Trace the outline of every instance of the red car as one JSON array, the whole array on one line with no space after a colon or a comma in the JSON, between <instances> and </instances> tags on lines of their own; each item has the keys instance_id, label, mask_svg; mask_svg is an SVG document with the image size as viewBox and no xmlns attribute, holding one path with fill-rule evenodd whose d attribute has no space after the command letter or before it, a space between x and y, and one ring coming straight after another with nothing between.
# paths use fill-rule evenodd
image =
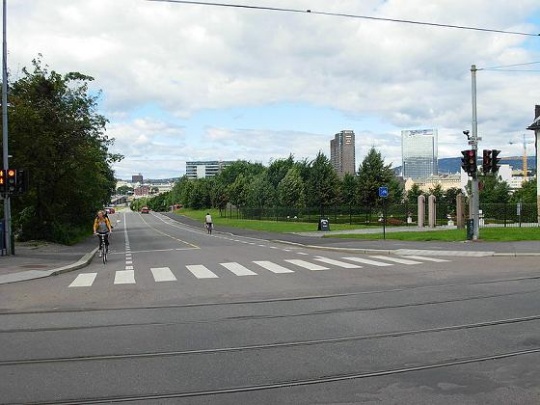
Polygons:
<instances>
[{"instance_id":1,"label":"red car","mask_svg":"<svg viewBox=\"0 0 540 405\"><path fill-rule=\"evenodd\" d=\"M146 206L145 206L141 208L140 212L141 214L143 213L148 214L150 211L148 207Z\"/></svg>"}]
</instances>

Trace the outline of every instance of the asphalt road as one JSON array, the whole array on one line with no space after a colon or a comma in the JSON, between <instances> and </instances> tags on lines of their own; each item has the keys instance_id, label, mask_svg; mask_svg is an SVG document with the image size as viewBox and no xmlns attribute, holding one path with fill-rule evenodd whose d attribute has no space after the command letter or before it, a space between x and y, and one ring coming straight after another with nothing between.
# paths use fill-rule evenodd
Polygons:
<instances>
[{"instance_id":1,"label":"asphalt road","mask_svg":"<svg viewBox=\"0 0 540 405\"><path fill-rule=\"evenodd\" d=\"M82 404L120 402L150 404L529 404L540 403L540 327L538 262L536 257L471 257L466 255L409 257L317 249L219 232L208 236L202 226L192 227L158 214L124 213L114 231L108 264L95 260L84 269L54 277L0 286L0 403Z\"/></svg>"}]
</instances>

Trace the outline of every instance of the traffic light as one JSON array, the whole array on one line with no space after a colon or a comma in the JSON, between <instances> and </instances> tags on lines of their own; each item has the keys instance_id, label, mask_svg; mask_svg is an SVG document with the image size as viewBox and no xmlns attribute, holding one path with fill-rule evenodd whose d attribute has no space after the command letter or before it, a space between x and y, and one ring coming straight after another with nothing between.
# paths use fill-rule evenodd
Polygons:
<instances>
[{"instance_id":1,"label":"traffic light","mask_svg":"<svg viewBox=\"0 0 540 405\"><path fill-rule=\"evenodd\" d=\"M500 165L498 164L501 159L497 156L499 155L501 151L499 150L494 150L496 149L492 150L491 165L491 172L494 173L498 172Z\"/></svg>"},{"instance_id":2,"label":"traffic light","mask_svg":"<svg viewBox=\"0 0 540 405\"><path fill-rule=\"evenodd\" d=\"M483 169L483 173L486 174L490 172L492 168L492 151L490 150L485 150L484 148L483 153L483 160L482 165Z\"/></svg>"},{"instance_id":3,"label":"traffic light","mask_svg":"<svg viewBox=\"0 0 540 405\"><path fill-rule=\"evenodd\" d=\"M7 169L6 174L7 179L6 186L6 190L9 194L15 192L17 184L17 170L15 169Z\"/></svg>"},{"instance_id":4,"label":"traffic light","mask_svg":"<svg viewBox=\"0 0 540 405\"><path fill-rule=\"evenodd\" d=\"M17 194L21 194L25 193L28 189L29 179L28 175L28 171L25 169L18 169L17 172L16 188L16 192Z\"/></svg>"},{"instance_id":5,"label":"traffic light","mask_svg":"<svg viewBox=\"0 0 540 405\"><path fill-rule=\"evenodd\" d=\"M0 193L5 193L6 189L6 180L5 171L2 169L0 169Z\"/></svg>"},{"instance_id":6,"label":"traffic light","mask_svg":"<svg viewBox=\"0 0 540 405\"><path fill-rule=\"evenodd\" d=\"M463 150L465 151L461 151L461 152L463 156L461 160L462 161L462 165L461 166L465 172L469 174L470 176L474 176L476 174L477 168L476 150Z\"/></svg>"}]
</instances>

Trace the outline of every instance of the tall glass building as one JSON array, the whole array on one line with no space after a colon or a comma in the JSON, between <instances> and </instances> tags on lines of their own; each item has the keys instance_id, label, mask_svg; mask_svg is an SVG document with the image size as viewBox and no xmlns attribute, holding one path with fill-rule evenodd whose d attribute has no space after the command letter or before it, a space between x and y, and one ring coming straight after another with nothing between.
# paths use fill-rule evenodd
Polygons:
<instances>
[{"instance_id":1,"label":"tall glass building","mask_svg":"<svg viewBox=\"0 0 540 405\"><path fill-rule=\"evenodd\" d=\"M438 137L436 129L424 129L420 130L402 130L402 162L403 178L406 179L410 178L414 180L425 179L438 174Z\"/></svg>"}]
</instances>

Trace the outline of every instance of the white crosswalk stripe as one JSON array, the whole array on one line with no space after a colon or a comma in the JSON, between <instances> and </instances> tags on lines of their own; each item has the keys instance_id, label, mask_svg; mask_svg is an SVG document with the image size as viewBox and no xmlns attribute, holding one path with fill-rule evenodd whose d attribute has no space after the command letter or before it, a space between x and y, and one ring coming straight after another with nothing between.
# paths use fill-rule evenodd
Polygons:
<instances>
[{"instance_id":1,"label":"white crosswalk stripe","mask_svg":"<svg viewBox=\"0 0 540 405\"><path fill-rule=\"evenodd\" d=\"M79 274L76 278L69 286L70 287L87 287L92 286L92 285L96 278L97 274L98 273L82 273L84 274Z\"/></svg>"},{"instance_id":2,"label":"white crosswalk stripe","mask_svg":"<svg viewBox=\"0 0 540 405\"><path fill-rule=\"evenodd\" d=\"M176 281L177 279L169 267L163 267L159 268L152 268L150 269L156 282L161 282Z\"/></svg>"},{"instance_id":3,"label":"white crosswalk stripe","mask_svg":"<svg viewBox=\"0 0 540 405\"><path fill-rule=\"evenodd\" d=\"M449 260L431 257L417 256L409 255L405 255L407 256L402 256L409 259L418 260L420 260L434 262L441 263L445 262L449 262Z\"/></svg>"},{"instance_id":4,"label":"white crosswalk stripe","mask_svg":"<svg viewBox=\"0 0 540 405\"><path fill-rule=\"evenodd\" d=\"M115 274L114 284L135 284L134 271L135 270L123 270L121 271L117 271Z\"/></svg>"},{"instance_id":5,"label":"white crosswalk stripe","mask_svg":"<svg viewBox=\"0 0 540 405\"><path fill-rule=\"evenodd\" d=\"M295 259L289 259L284 261L313 271L325 270L329 270L329 268L321 266L320 265L309 262L303 260Z\"/></svg>"},{"instance_id":6,"label":"white crosswalk stripe","mask_svg":"<svg viewBox=\"0 0 540 405\"><path fill-rule=\"evenodd\" d=\"M357 268L361 268L361 266L337 260L324 257L316 257L315 260L332 265L338 266L339 267L352 269Z\"/></svg>"},{"instance_id":7,"label":"white crosswalk stripe","mask_svg":"<svg viewBox=\"0 0 540 405\"><path fill-rule=\"evenodd\" d=\"M200 279L217 278L218 278L218 276L203 265L187 265L186 268L196 277Z\"/></svg>"},{"instance_id":8,"label":"white crosswalk stripe","mask_svg":"<svg viewBox=\"0 0 540 405\"><path fill-rule=\"evenodd\" d=\"M293 259L282 259L285 263L312 271L327 270L339 268L356 269L372 266L380 267L387 266L393 266L397 264L408 265L416 265L428 262L441 263L450 261L445 259L414 255L398 256L371 255L367 257L359 256L349 256L341 257L340 260L321 256L313 256L311 260ZM251 265L234 262L226 262L217 264L237 276L255 276L264 274L264 270L277 274L291 274L299 270L290 268L291 266L283 265L273 261L260 260L250 262ZM201 264L190 264L173 270L169 267L156 267L150 268L155 283L179 281L177 277L183 277L182 270L185 276L185 268L198 279L215 279L220 277L223 273L216 272ZM136 284L134 266L125 266L125 270L116 270L114 278L114 284ZM92 287L99 273L82 273L77 275L68 287L72 288L83 287ZM325 267L314 262L325 263ZM253 265L259 266L253 270ZM137 271L144 271L144 269L137 269Z\"/></svg>"},{"instance_id":9,"label":"white crosswalk stripe","mask_svg":"<svg viewBox=\"0 0 540 405\"><path fill-rule=\"evenodd\" d=\"M256 275L258 274L248 269L242 265L238 263L234 262L230 262L228 263L220 263L221 265L229 270L233 273L238 276L251 276Z\"/></svg>"},{"instance_id":10,"label":"white crosswalk stripe","mask_svg":"<svg viewBox=\"0 0 540 405\"><path fill-rule=\"evenodd\" d=\"M389 261L407 265L422 264L422 262L410 260L399 258L388 256L370 256L371 258Z\"/></svg>"},{"instance_id":11,"label":"white crosswalk stripe","mask_svg":"<svg viewBox=\"0 0 540 405\"><path fill-rule=\"evenodd\" d=\"M384 262L378 261L373 260L360 257L344 257L343 259L360 263L370 265L381 267L389 266L393 266L393 264Z\"/></svg>"},{"instance_id":12,"label":"white crosswalk stripe","mask_svg":"<svg viewBox=\"0 0 540 405\"><path fill-rule=\"evenodd\" d=\"M274 263L270 261L256 261L252 262L274 273L279 274L293 273L295 272L291 270L278 264Z\"/></svg>"}]
</instances>

